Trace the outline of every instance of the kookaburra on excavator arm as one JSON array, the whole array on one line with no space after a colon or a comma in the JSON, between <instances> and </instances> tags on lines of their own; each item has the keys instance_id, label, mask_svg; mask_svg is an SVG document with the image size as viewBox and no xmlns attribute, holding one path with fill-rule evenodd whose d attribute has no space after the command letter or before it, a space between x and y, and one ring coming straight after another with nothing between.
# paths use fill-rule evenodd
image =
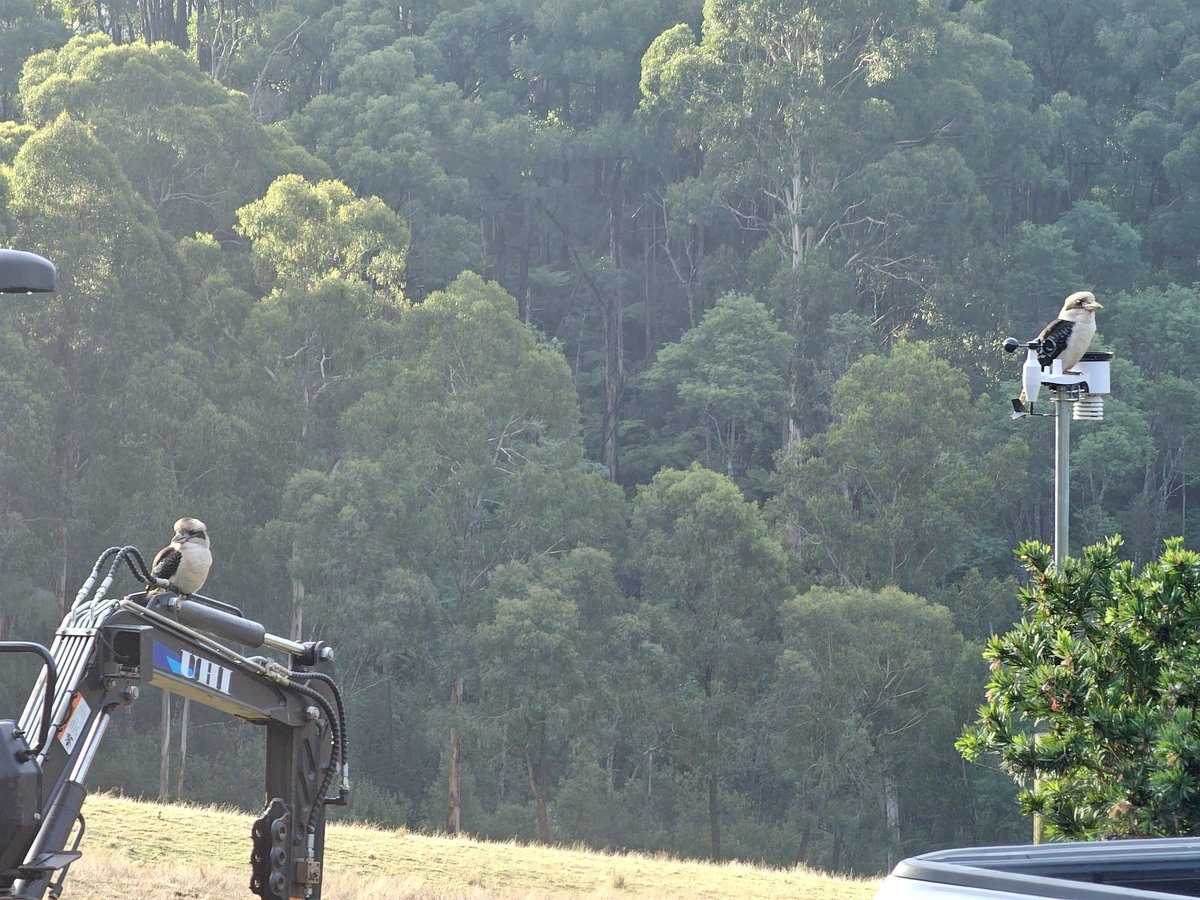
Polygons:
<instances>
[{"instance_id":1,"label":"kookaburra on excavator arm","mask_svg":"<svg viewBox=\"0 0 1200 900\"><path fill-rule=\"evenodd\" d=\"M343 805L349 792L344 709L332 668L333 649L323 642L296 642L273 635L229 605L196 593L185 597L168 590L142 591L112 599L106 594L122 562L144 583L152 578L135 547L105 550L78 594L49 648L29 642L0 642L0 653L35 653L44 665L20 719L0 719L0 884L0 898L57 897L70 864L80 856L87 774L114 711L135 701L145 685L155 686L266 727L265 810L252 826L250 891L262 898L320 898L326 805ZM250 648L267 647L288 655L287 664L230 647L232 641Z\"/></svg>"},{"instance_id":2,"label":"kookaburra on excavator arm","mask_svg":"<svg viewBox=\"0 0 1200 900\"><path fill-rule=\"evenodd\" d=\"M156 686L266 727L265 809L251 827L251 890L257 897L320 900L326 806L345 804L349 789L345 717L341 695L333 675L333 649L323 642L298 642L273 635L229 604L194 593L182 596L169 580L153 574L135 547L129 546L106 549L78 592L50 647L28 642L0 642L0 654L36 654L43 666L20 718L0 720L0 898L58 897L69 867L80 855L87 776L114 711L135 701L145 685ZM33 292L54 290L54 266L35 254L0 249L0 292ZM107 594L122 564L148 589L111 599ZM263 646L286 656L286 662L246 653Z\"/></svg>"}]
</instances>

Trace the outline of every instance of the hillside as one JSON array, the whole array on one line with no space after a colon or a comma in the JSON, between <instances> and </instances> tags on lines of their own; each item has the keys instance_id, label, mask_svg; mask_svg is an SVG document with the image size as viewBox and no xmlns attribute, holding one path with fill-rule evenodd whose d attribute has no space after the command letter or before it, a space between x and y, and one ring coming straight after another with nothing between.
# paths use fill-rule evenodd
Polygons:
<instances>
[{"instance_id":1,"label":"hillside","mask_svg":"<svg viewBox=\"0 0 1200 900\"><path fill-rule=\"evenodd\" d=\"M872 896L877 882L835 878L803 869L777 870L736 863L713 864L640 854L610 854L563 848L547 848L425 836L400 830L380 831L353 825L333 824L327 837L325 897L329 900L434 900L438 898L558 898L579 896L688 898L695 897L813 898L817 900L863 900ZM88 827L82 860L73 867L62 896L68 900L110 900L115 897L136 897L142 900L223 900L247 896L250 814L229 810L182 806L164 806L105 795L89 796L84 809Z\"/></svg>"}]
</instances>

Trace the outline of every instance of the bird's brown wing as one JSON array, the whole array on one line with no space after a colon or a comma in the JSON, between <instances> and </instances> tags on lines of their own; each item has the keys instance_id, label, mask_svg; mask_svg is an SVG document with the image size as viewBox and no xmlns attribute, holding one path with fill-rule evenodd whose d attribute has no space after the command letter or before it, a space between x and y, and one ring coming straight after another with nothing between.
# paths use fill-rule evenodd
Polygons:
<instances>
[{"instance_id":1,"label":"bird's brown wing","mask_svg":"<svg viewBox=\"0 0 1200 900\"><path fill-rule=\"evenodd\" d=\"M170 580L178 569L182 556L181 552L172 546L167 546L157 553L151 565L151 574L159 578Z\"/></svg>"},{"instance_id":2,"label":"bird's brown wing","mask_svg":"<svg viewBox=\"0 0 1200 900\"><path fill-rule=\"evenodd\" d=\"M1050 366L1053 360L1059 356L1065 348L1071 332L1074 327L1074 323L1064 319L1056 319L1043 329L1038 338L1040 345L1038 352L1039 365L1045 368Z\"/></svg>"}]
</instances>

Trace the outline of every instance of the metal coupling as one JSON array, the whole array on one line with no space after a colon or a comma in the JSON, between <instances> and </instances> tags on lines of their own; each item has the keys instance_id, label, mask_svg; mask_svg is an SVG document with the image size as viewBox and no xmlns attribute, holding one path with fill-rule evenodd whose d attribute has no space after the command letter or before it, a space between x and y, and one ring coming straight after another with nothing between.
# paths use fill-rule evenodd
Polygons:
<instances>
[{"instance_id":1,"label":"metal coupling","mask_svg":"<svg viewBox=\"0 0 1200 900\"><path fill-rule=\"evenodd\" d=\"M265 659L265 675L272 680L281 685L286 685L290 683L290 677L289 670L284 666L273 660Z\"/></svg>"}]
</instances>

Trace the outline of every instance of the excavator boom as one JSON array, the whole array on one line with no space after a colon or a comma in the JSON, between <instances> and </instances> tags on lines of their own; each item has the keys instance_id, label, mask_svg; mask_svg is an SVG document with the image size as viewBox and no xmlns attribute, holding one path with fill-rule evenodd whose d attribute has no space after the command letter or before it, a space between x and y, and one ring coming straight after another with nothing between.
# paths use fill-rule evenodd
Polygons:
<instances>
[{"instance_id":1,"label":"excavator boom","mask_svg":"<svg viewBox=\"0 0 1200 900\"><path fill-rule=\"evenodd\" d=\"M349 790L344 707L333 669L333 649L322 641L298 642L272 635L231 605L198 594L184 597L162 589L110 598L107 592L122 562L145 584L149 580L140 554L130 546L104 551L48 647L28 642L0 642L0 653L35 653L44 664L20 719L0 719L0 792L13 800L0 806L0 898L58 897L71 863L80 856L87 775L114 711L137 700L143 687L156 686L266 728L265 807L251 827L251 890L257 897L320 900L326 806L345 804ZM248 653L261 647L279 652L287 661Z\"/></svg>"}]
</instances>

